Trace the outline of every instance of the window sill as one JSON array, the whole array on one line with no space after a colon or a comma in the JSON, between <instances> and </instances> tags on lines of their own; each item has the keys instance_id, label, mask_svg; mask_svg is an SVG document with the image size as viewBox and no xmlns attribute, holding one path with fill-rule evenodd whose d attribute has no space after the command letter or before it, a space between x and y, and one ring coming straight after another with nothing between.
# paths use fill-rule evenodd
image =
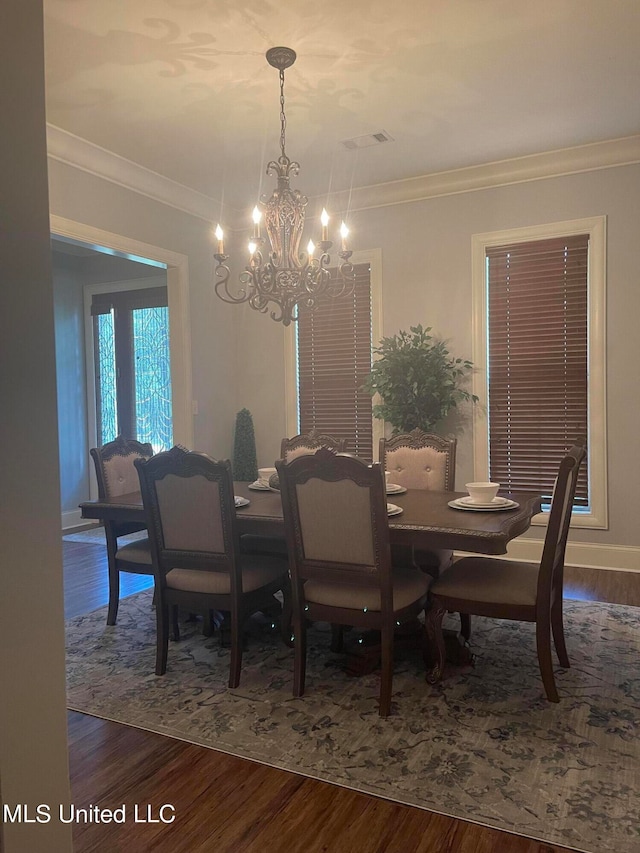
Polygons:
<instances>
[{"instance_id":1,"label":"window sill","mask_svg":"<svg viewBox=\"0 0 640 853\"><path fill-rule=\"evenodd\" d=\"M600 517L593 512L573 512L571 519L571 528L597 529L608 530L608 525L607 520ZM531 520L531 525L546 527L548 523L549 511L544 511L533 516Z\"/></svg>"}]
</instances>

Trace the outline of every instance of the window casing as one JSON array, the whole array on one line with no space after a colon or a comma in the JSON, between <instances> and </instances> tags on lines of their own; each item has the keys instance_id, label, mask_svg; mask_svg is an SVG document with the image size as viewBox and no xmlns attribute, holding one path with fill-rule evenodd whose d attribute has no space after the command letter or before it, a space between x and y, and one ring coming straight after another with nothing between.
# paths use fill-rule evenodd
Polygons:
<instances>
[{"instance_id":1,"label":"window casing","mask_svg":"<svg viewBox=\"0 0 640 853\"><path fill-rule=\"evenodd\" d=\"M562 450L579 435L587 434L588 457L584 466L572 524L603 529L607 524L606 483L604 292L605 288L605 217L595 218L473 236L474 393L481 399L474 415L474 476L480 480L491 477L514 490L533 489L548 499ZM544 514L536 520L547 522Z\"/></svg>"}]
</instances>

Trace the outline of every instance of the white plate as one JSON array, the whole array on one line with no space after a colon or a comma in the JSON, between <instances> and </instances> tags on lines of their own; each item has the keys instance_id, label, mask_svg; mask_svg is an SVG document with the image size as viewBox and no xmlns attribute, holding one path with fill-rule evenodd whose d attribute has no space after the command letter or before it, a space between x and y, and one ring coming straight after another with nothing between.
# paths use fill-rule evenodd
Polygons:
<instances>
[{"instance_id":1,"label":"white plate","mask_svg":"<svg viewBox=\"0 0 640 853\"><path fill-rule=\"evenodd\" d=\"M406 488L398 484L393 484L391 483L386 486L386 495L395 494L401 494L406 492L407 490Z\"/></svg>"},{"instance_id":2,"label":"white plate","mask_svg":"<svg viewBox=\"0 0 640 853\"><path fill-rule=\"evenodd\" d=\"M479 502L473 501L469 495L461 498L457 499L461 504L485 508L489 507L491 508L495 506L504 506L510 503L509 499L499 496L494 497L491 502Z\"/></svg>"},{"instance_id":3,"label":"white plate","mask_svg":"<svg viewBox=\"0 0 640 853\"><path fill-rule=\"evenodd\" d=\"M456 499L449 502L448 505L455 509L468 511L483 512L500 511L511 510L519 507L518 503L512 500L506 499L504 503L500 503L496 505L480 505L468 503L463 503L464 499Z\"/></svg>"},{"instance_id":4,"label":"white plate","mask_svg":"<svg viewBox=\"0 0 640 853\"><path fill-rule=\"evenodd\" d=\"M249 500L241 496L234 496L235 507L238 508L246 506L250 504Z\"/></svg>"},{"instance_id":5,"label":"white plate","mask_svg":"<svg viewBox=\"0 0 640 853\"><path fill-rule=\"evenodd\" d=\"M258 480L248 485L248 488L251 490L268 491L272 491L268 485L264 485Z\"/></svg>"},{"instance_id":6,"label":"white plate","mask_svg":"<svg viewBox=\"0 0 640 853\"><path fill-rule=\"evenodd\" d=\"M403 508L393 504L387 502L387 510L388 516L392 516L400 514L403 512Z\"/></svg>"}]
</instances>

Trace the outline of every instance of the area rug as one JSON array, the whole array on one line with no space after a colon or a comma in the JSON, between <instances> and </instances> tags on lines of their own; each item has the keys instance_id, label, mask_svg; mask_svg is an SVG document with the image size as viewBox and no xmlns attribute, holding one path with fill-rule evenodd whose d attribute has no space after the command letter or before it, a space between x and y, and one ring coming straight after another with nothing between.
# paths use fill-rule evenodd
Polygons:
<instances>
[{"instance_id":1,"label":"area rug","mask_svg":"<svg viewBox=\"0 0 640 853\"><path fill-rule=\"evenodd\" d=\"M474 618L473 633L474 667L450 668L440 687L426 685L421 658L410 651L398 655L394 678L393 714L384 721L377 714L378 675L351 678L341 670L342 658L329 652L329 633L320 627L310 630L306 694L297 700L291 696L293 653L268 626L255 628L248 637L239 689L227 689L229 654L215 637L204 638L194 623L184 623L181 642L171 643L166 676L155 677L155 621L150 590L121 600L117 627L106 627L104 608L67 622L68 706L74 710L138 727L400 802L590 853L637 853L640 847L640 609L604 604L566 602L566 633L572 668L556 671L561 704L547 703L540 684L533 625Z\"/></svg>"}]
</instances>

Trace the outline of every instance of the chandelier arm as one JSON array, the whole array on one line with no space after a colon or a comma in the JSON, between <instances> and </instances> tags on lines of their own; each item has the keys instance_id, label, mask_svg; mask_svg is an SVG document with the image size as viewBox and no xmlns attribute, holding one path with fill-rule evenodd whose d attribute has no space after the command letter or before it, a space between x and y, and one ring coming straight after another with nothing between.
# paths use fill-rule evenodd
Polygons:
<instances>
[{"instance_id":1,"label":"chandelier arm","mask_svg":"<svg viewBox=\"0 0 640 853\"><path fill-rule=\"evenodd\" d=\"M231 273L229 267L220 258L227 259L227 256L221 256L215 255L218 261L218 265L215 270L215 276L218 280L215 284L214 289L219 298L228 303L233 304L238 304L245 301L249 298L244 288L239 290L238 295L234 295L229 289L229 278Z\"/></svg>"}]
</instances>

